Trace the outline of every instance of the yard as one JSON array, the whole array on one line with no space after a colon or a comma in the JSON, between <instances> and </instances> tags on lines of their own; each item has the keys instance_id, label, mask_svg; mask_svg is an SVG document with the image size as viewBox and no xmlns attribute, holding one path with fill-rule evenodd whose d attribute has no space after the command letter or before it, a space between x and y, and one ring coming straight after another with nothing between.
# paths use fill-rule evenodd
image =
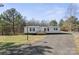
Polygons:
<instances>
[{"instance_id":1,"label":"yard","mask_svg":"<svg viewBox=\"0 0 79 59\"><path fill-rule=\"evenodd\" d=\"M76 54L74 42L75 41L75 43L77 47L76 48L77 52L79 52L79 39L76 38L75 33L74 36L75 37L74 41L73 40L73 36L70 34L54 34L50 35L29 35L28 38L30 40L27 40L27 35L20 35L6 36L0 36L0 54L3 55L9 54L12 55L12 54L16 55L21 54L21 55L25 54L23 55L27 54L25 55L34 54L34 55L41 54L47 54L45 55L51 54L49 55L57 54L55 55L64 54L64 55L71 54L69 55L73 54ZM34 43L36 44L29 45L27 45L31 43ZM37 43L34 42L39 42Z\"/></svg>"},{"instance_id":2,"label":"yard","mask_svg":"<svg viewBox=\"0 0 79 59\"><path fill-rule=\"evenodd\" d=\"M46 36L42 35L28 35L28 41L27 39L27 35L16 35L12 36L0 36L0 43L11 43L20 44L24 44L33 43L41 40Z\"/></svg>"},{"instance_id":3,"label":"yard","mask_svg":"<svg viewBox=\"0 0 79 59\"><path fill-rule=\"evenodd\" d=\"M27 35L0 36L0 55L5 55L5 54L22 54L23 53L25 54L26 52L25 51L28 49L29 51L27 51L27 53L32 52L30 51L31 49L28 48L28 44L32 44L33 43L41 41L43 39L46 37L45 35L28 35L28 40L27 40ZM22 46L24 46L24 48ZM26 48L26 49L25 49Z\"/></svg>"},{"instance_id":4,"label":"yard","mask_svg":"<svg viewBox=\"0 0 79 59\"><path fill-rule=\"evenodd\" d=\"M74 33L74 37L72 35L70 34L59 34L45 35L28 35L28 41L27 39L27 35L9 35L11 36L5 35L7 36L3 35L5 36L0 36L0 52L1 56L3 53L3 55L8 54L15 54L13 55L17 54L15 55L20 54L27 54L25 55L32 54L36 54L34 55L39 54L50 54L50 55L54 54L58 55L59 54L71 54L69 55L74 54L76 54L77 51L79 54L79 33ZM29 46L27 45L31 43L32 44L32 45L33 46ZM73 37L74 38L74 42L73 39ZM34 43L36 44L33 44L32 43ZM46 52L49 51L51 52ZM35 42L39 42L37 43ZM75 42L75 46L74 44Z\"/></svg>"}]
</instances>

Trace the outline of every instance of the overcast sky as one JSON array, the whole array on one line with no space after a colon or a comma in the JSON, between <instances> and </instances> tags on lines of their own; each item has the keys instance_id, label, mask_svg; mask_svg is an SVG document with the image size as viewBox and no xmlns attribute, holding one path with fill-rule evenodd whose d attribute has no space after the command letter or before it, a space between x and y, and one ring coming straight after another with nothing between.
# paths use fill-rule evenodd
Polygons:
<instances>
[{"instance_id":1,"label":"overcast sky","mask_svg":"<svg viewBox=\"0 0 79 59\"><path fill-rule=\"evenodd\" d=\"M31 4L27 3L26 4L22 3L24 4L20 3L14 4L15 3L12 3L8 4L4 4L4 7L0 7L0 13L1 13L6 10L12 8L14 8L24 16L27 17L28 21L29 20L33 18L35 18L37 20L46 20L50 21L50 20L54 19L58 21L63 18L64 18L67 12L67 10L69 6L69 4L65 3L62 4L62 3L59 4L55 3L43 4L39 3L41 4L36 3L38 4L30 3ZM77 12L77 16L79 19L79 15ZM78 7L77 11L79 11L78 9L79 9ZM79 6L78 3L77 6Z\"/></svg>"}]
</instances>

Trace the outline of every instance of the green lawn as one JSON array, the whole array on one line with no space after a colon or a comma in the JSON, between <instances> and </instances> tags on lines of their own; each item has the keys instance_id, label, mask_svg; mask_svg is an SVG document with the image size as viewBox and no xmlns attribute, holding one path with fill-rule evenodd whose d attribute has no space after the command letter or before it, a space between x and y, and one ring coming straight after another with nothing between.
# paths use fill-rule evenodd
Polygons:
<instances>
[{"instance_id":1,"label":"green lawn","mask_svg":"<svg viewBox=\"0 0 79 59\"><path fill-rule=\"evenodd\" d=\"M46 37L44 36L46 35L29 35L28 38L30 40L27 40L27 35L15 35L13 36L0 36L0 42L3 43L11 43L20 44L24 44L33 43L41 40Z\"/></svg>"}]
</instances>

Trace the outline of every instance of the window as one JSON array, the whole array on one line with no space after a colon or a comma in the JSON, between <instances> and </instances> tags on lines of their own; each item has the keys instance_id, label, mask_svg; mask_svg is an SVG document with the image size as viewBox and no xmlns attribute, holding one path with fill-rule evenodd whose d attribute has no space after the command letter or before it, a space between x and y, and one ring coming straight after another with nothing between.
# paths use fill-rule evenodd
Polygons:
<instances>
[{"instance_id":1,"label":"window","mask_svg":"<svg viewBox=\"0 0 79 59\"><path fill-rule=\"evenodd\" d=\"M31 27L30 30L31 32Z\"/></svg>"},{"instance_id":2,"label":"window","mask_svg":"<svg viewBox=\"0 0 79 59\"><path fill-rule=\"evenodd\" d=\"M46 31L46 28L44 28L44 31Z\"/></svg>"},{"instance_id":3,"label":"window","mask_svg":"<svg viewBox=\"0 0 79 59\"><path fill-rule=\"evenodd\" d=\"M49 28L46 29L49 31Z\"/></svg>"},{"instance_id":4,"label":"window","mask_svg":"<svg viewBox=\"0 0 79 59\"><path fill-rule=\"evenodd\" d=\"M55 29L58 30L58 28Z\"/></svg>"},{"instance_id":5,"label":"window","mask_svg":"<svg viewBox=\"0 0 79 59\"><path fill-rule=\"evenodd\" d=\"M35 28L29 28L30 31L35 31Z\"/></svg>"},{"instance_id":6,"label":"window","mask_svg":"<svg viewBox=\"0 0 79 59\"><path fill-rule=\"evenodd\" d=\"M58 28L54 28L54 30L58 30Z\"/></svg>"},{"instance_id":7,"label":"window","mask_svg":"<svg viewBox=\"0 0 79 59\"><path fill-rule=\"evenodd\" d=\"M54 29L55 31L55 28Z\"/></svg>"},{"instance_id":8,"label":"window","mask_svg":"<svg viewBox=\"0 0 79 59\"><path fill-rule=\"evenodd\" d=\"M33 31L35 31L35 28L33 28Z\"/></svg>"}]
</instances>

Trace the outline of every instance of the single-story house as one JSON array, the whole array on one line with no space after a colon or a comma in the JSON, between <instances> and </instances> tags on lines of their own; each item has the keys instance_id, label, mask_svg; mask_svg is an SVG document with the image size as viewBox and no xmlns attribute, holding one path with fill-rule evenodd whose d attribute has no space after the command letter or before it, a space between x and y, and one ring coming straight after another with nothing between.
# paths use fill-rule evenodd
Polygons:
<instances>
[{"instance_id":1,"label":"single-story house","mask_svg":"<svg viewBox=\"0 0 79 59\"><path fill-rule=\"evenodd\" d=\"M24 33L59 33L60 31L60 30L59 26L25 26L24 29Z\"/></svg>"}]
</instances>

